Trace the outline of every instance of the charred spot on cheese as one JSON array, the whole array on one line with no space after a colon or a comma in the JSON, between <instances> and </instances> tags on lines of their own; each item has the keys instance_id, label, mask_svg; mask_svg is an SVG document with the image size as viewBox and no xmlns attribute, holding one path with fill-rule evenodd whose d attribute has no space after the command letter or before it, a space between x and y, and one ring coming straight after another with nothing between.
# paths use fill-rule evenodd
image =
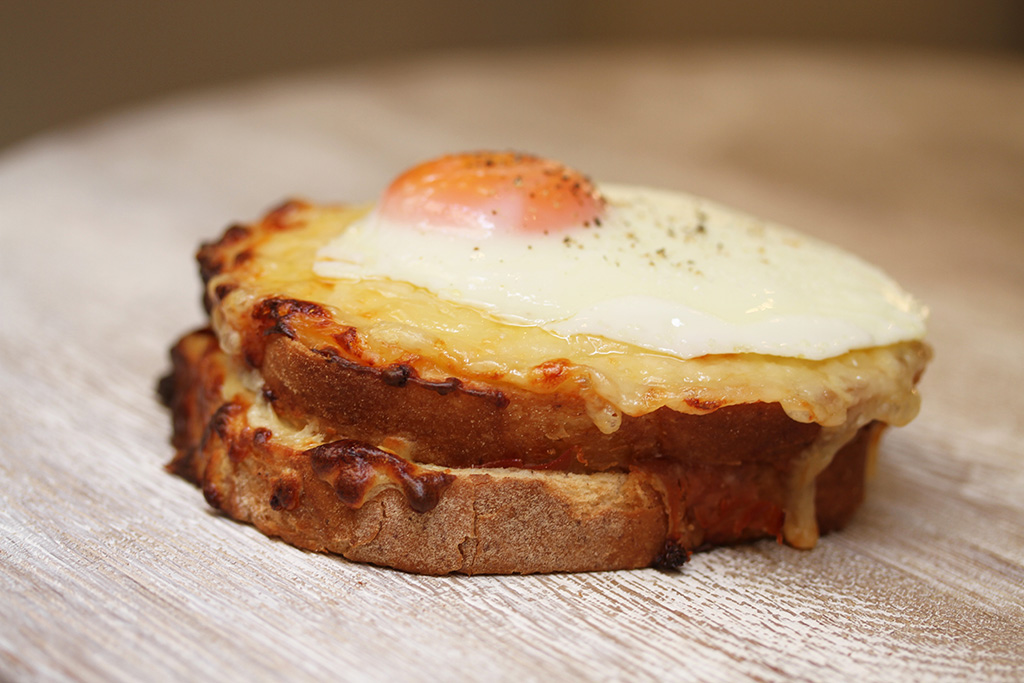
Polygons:
<instances>
[{"instance_id":1,"label":"charred spot on cheese","mask_svg":"<svg viewBox=\"0 0 1024 683\"><path fill-rule=\"evenodd\" d=\"M281 478L275 483L269 504L272 509L279 511L290 511L295 509L299 503L301 492L301 484L297 477L291 476L286 476Z\"/></svg>"},{"instance_id":2,"label":"charred spot on cheese","mask_svg":"<svg viewBox=\"0 0 1024 683\"><path fill-rule=\"evenodd\" d=\"M262 446L269 442L273 435L272 431L270 429L263 427L258 427L253 433L253 444L256 446Z\"/></svg>"},{"instance_id":3,"label":"charred spot on cheese","mask_svg":"<svg viewBox=\"0 0 1024 683\"><path fill-rule=\"evenodd\" d=\"M571 374L572 365L568 359L556 359L543 362L539 364L530 370L531 377L535 378L538 388L552 388L556 387L566 380Z\"/></svg>"},{"instance_id":4,"label":"charred spot on cheese","mask_svg":"<svg viewBox=\"0 0 1024 683\"><path fill-rule=\"evenodd\" d=\"M228 455L232 462L237 463L249 457L249 445L232 438L233 423L244 413L247 407L238 401L229 401L224 403L215 411L207 424L200 441L199 450L207 449L209 440L215 437L228 446Z\"/></svg>"},{"instance_id":5,"label":"charred spot on cheese","mask_svg":"<svg viewBox=\"0 0 1024 683\"><path fill-rule=\"evenodd\" d=\"M699 413L705 413L714 411L723 406L720 400L707 399L698 397L690 397L685 399L685 403Z\"/></svg>"},{"instance_id":6,"label":"charred spot on cheese","mask_svg":"<svg viewBox=\"0 0 1024 683\"><path fill-rule=\"evenodd\" d=\"M351 326L346 326L342 332L333 334L332 337L337 344L350 355L356 357L361 356L363 351L356 328Z\"/></svg>"},{"instance_id":7,"label":"charred spot on cheese","mask_svg":"<svg viewBox=\"0 0 1024 683\"><path fill-rule=\"evenodd\" d=\"M200 268L200 274L204 284L223 271L226 263L225 259L226 251L232 246L249 239L252 234L252 227L240 224L234 224L227 229L220 239L214 242L207 242L202 244L196 255Z\"/></svg>"},{"instance_id":8,"label":"charred spot on cheese","mask_svg":"<svg viewBox=\"0 0 1024 683\"><path fill-rule=\"evenodd\" d=\"M432 510L438 504L441 494L455 480L452 475L439 471L432 471L415 465L393 454L365 443L349 439L344 439L325 444L306 451L311 460L313 471L318 477L332 486L343 503L354 510L359 508L384 488L397 488L403 492L410 506L415 512L422 513Z\"/></svg>"},{"instance_id":9,"label":"charred spot on cheese","mask_svg":"<svg viewBox=\"0 0 1024 683\"><path fill-rule=\"evenodd\" d=\"M221 300L237 288L237 283L230 282L228 283L220 283L214 288L215 300Z\"/></svg>"},{"instance_id":10,"label":"charred spot on cheese","mask_svg":"<svg viewBox=\"0 0 1024 683\"><path fill-rule=\"evenodd\" d=\"M327 322L331 320L330 315L321 305L312 302L285 298L268 298L261 302L253 311L252 316L261 327L263 337L275 334L279 334L295 340L297 336L296 325L308 324L312 321L318 322Z\"/></svg>"},{"instance_id":11,"label":"charred spot on cheese","mask_svg":"<svg viewBox=\"0 0 1024 683\"><path fill-rule=\"evenodd\" d=\"M221 509L223 504L223 496L219 488L211 481L205 481L202 486L202 491L204 498L209 505L216 509Z\"/></svg>"},{"instance_id":12,"label":"charred spot on cheese","mask_svg":"<svg viewBox=\"0 0 1024 683\"><path fill-rule=\"evenodd\" d=\"M285 230L299 227L303 224L300 218L303 213L312 207L308 202L302 200L292 199L284 202L270 211L264 218L264 225L268 228L274 230Z\"/></svg>"},{"instance_id":13,"label":"charred spot on cheese","mask_svg":"<svg viewBox=\"0 0 1024 683\"><path fill-rule=\"evenodd\" d=\"M403 388L409 386L418 386L432 391L440 396L446 396L456 392L466 395L484 399L500 409L509 405L509 399L503 391L491 388L476 388L469 386L457 378L449 377L442 380L424 380L410 364L394 363L381 368L363 364L346 358L334 347L318 347L309 350L315 354L325 359L330 363L356 373L368 374L377 377L386 385L397 388Z\"/></svg>"},{"instance_id":14,"label":"charred spot on cheese","mask_svg":"<svg viewBox=\"0 0 1024 683\"><path fill-rule=\"evenodd\" d=\"M413 369L408 364L393 364L388 366L381 371L381 379L390 386L400 387L405 386L414 373Z\"/></svg>"},{"instance_id":15,"label":"charred spot on cheese","mask_svg":"<svg viewBox=\"0 0 1024 683\"><path fill-rule=\"evenodd\" d=\"M225 232L221 239L216 242L203 244L203 248L211 246L228 246L233 245L250 238L252 234L252 230L249 226L242 224L232 224Z\"/></svg>"},{"instance_id":16,"label":"charred spot on cheese","mask_svg":"<svg viewBox=\"0 0 1024 683\"><path fill-rule=\"evenodd\" d=\"M206 448L207 442L215 436L225 442L227 441L230 430L230 421L245 410L239 402L229 401L222 404L213 414L207 424L199 443L199 448L202 449Z\"/></svg>"}]
</instances>

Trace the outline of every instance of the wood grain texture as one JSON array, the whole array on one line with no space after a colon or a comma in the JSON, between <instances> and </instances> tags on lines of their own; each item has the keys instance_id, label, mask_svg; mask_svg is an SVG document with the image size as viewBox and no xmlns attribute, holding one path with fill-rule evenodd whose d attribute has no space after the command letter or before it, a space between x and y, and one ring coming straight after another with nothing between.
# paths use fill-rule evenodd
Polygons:
<instances>
[{"instance_id":1,"label":"wood grain texture","mask_svg":"<svg viewBox=\"0 0 1024 683\"><path fill-rule=\"evenodd\" d=\"M209 679L524 680L1021 680L1024 669L1024 265L1024 63L916 54L707 49L688 51L643 50L467 55L313 75L175 99L30 141L0 159L0 679L102 681ZM931 338L938 354L923 383L924 409L912 426L888 433L867 503L849 528L803 553L769 542L699 554L678 573L644 571L525 577L419 577L299 551L211 512L193 487L165 473L170 427L152 392L174 336L202 320L192 252L231 221L252 218L290 194L322 201L372 198L397 170L440 152L483 147L527 149L563 159L602 179L674 187L702 194L835 241L882 266L932 307Z\"/></svg>"}]
</instances>

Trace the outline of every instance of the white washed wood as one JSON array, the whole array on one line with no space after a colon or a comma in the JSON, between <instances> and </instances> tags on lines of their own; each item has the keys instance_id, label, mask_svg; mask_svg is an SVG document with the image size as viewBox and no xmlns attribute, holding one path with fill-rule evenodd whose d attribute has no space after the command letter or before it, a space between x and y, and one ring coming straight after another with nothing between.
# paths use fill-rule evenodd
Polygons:
<instances>
[{"instance_id":1,"label":"white washed wood","mask_svg":"<svg viewBox=\"0 0 1024 683\"><path fill-rule=\"evenodd\" d=\"M99 681L153 679L319 680L325 678L432 680L666 679L671 680L1020 680L1024 675L1024 267L1024 66L1019 62L900 54L707 49L686 51L597 51L439 57L415 63L372 66L180 97L30 141L0 157L0 623L0 678ZM684 188L821 235L877 261L932 306L936 360L924 381L925 409L913 426L889 433L868 502L851 527L806 554L767 542L698 555L679 574L654 571L535 577L418 577L297 550L210 512L196 490L160 469L169 456L167 417L152 396L171 339L202 319L192 254L198 242L292 194L320 200L367 199L402 166L443 151L478 147L521 148L560 157L604 179Z\"/></svg>"}]
</instances>

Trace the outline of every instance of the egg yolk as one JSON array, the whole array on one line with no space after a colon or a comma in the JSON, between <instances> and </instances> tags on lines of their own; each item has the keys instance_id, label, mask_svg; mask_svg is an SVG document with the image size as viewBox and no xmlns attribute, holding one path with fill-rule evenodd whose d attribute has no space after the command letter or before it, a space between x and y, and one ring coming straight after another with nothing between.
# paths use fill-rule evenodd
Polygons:
<instances>
[{"instance_id":1,"label":"egg yolk","mask_svg":"<svg viewBox=\"0 0 1024 683\"><path fill-rule=\"evenodd\" d=\"M399 223L466 233L475 236L497 233L545 233L594 224L603 214L605 202L590 180L579 172L557 162L532 155L508 152L478 152L444 156L421 164L400 175L386 190L380 203L380 216Z\"/></svg>"}]
</instances>

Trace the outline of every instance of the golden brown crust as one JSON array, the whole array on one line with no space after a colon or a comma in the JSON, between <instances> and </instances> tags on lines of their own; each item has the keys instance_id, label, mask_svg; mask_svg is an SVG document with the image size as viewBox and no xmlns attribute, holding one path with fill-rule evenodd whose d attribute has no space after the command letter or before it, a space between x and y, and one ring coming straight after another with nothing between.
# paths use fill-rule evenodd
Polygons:
<instances>
[{"instance_id":1,"label":"golden brown crust","mask_svg":"<svg viewBox=\"0 0 1024 683\"><path fill-rule=\"evenodd\" d=\"M248 407L260 398L244 390L225 400L221 387L233 370L210 331L185 336L173 350L174 372L163 386L174 415L176 456L169 469L199 485L212 506L298 546L419 573L520 573L600 570L681 564L693 549L780 534L786 468L773 461L681 463L662 460L624 472L590 473L540 472L514 468L485 469L449 468L415 464L363 441L334 439L301 450L284 444L288 440L248 421ZM819 480L819 523L824 532L844 523L861 500L865 458L874 428L870 427L840 452Z\"/></svg>"}]
</instances>

